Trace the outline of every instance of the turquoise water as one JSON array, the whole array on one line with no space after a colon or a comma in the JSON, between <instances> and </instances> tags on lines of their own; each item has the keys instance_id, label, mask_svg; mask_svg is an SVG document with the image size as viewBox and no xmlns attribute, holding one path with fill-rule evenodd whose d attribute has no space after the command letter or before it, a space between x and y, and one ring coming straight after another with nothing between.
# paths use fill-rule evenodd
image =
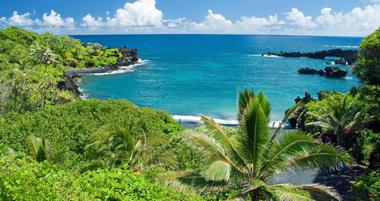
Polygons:
<instances>
[{"instance_id":1,"label":"turquoise water","mask_svg":"<svg viewBox=\"0 0 380 201\"><path fill-rule=\"evenodd\" d=\"M141 106L147 106L168 111L174 115L207 115L215 118L226 119L235 119L237 109L237 94L240 89L248 87L258 91L263 90L271 101L273 110L271 120L281 120L285 110L291 106L297 96L302 96L306 90L314 96L321 90L333 90L345 92L353 86L358 85L358 81L350 72L348 76L353 79L331 79L310 75L301 75L296 72L301 67L324 68L327 61L303 58L280 58L262 57L258 55L269 51L277 52L282 51L315 51L346 46L356 46L360 44L361 38L343 37L276 36L220 35L98 35L96 36L74 36L84 42L95 42L110 47L120 47L125 46L137 48L141 59L145 62L122 74L84 76L81 86L87 96L105 99L127 99Z\"/></svg>"}]
</instances>

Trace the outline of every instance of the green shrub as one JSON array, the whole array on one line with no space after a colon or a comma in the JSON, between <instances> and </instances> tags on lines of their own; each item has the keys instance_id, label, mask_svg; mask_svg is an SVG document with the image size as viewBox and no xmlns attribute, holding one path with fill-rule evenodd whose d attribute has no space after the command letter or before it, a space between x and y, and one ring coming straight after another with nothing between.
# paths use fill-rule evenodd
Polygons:
<instances>
[{"instance_id":1,"label":"green shrub","mask_svg":"<svg viewBox=\"0 0 380 201\"><path fill-rule=\"evenodd\" d=\"M380 171L373 171L369 173L356 179L351 195L350 201L365 201L363 200L370 201L376 201L380 200Z\"/></svg>"},{"instance_id":2,"label":"green shrub","mask_svg":"<svg viewBox=\"0 0 380 201\"><path fill-rule=\"evenodd\" d=\"M80 100L65 105L51 106L45 108L34 112L27 112L23 114L11 113L4 116L0 122L0 145L10 147L17 151L26 151L26 139L30 134L40 138L45 138L53 151L57 151L66 148L77 154L82 154L85 146L89 144L93 133L103 126L108 125L114 125L127 128L134 134L140 134L144 132L149 135L157 133L161 133L171 138L178 136L178 132L183 128L167 113L148 108L140 108L127 101L111 101L89 100Z\"/></svg>"},{"instance_id":3,"label":"green shrub","mask_svg":"<svg viewBox=\"0 0 380 201\"><path fill-rule=\"evenodd\" d=\"M357 63L354 68L354 73L364 82L369 84L380 85L380 59L379 61L380 55L380 29L379 29L368 36L361 42L359 54Z\"/></svg>"},{"instance_id":4,"label":"green shrub","mask_svg":"<svg viewBox=\"0 0 380 201\"><path fill-rule=\"evenodd\" d=\"M10 200L47 200L115 200L196 200L203 200L199 197L191 194L178 193L164 185L152 183L140 176L133 175L127 171L122 169L107 169L95 171L91 171L81 174L59 170L47 163L38 163L31 159L12 156L0 156L0 199L5 201Z\"/></svg>"}]
</instances>

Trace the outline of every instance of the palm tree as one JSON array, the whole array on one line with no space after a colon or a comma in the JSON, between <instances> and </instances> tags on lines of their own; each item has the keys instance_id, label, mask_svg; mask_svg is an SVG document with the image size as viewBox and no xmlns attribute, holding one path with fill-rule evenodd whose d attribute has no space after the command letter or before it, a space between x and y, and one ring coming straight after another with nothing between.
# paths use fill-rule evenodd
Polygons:
<instances>
[{"instance_id":1,"label":"palm tree","mask_svg":"<svg viewBox=\"0 0 380 201\"><path fill-rule=\"evenodd\" d=\"M45 139L41 139L32 135L27 138L27 144L31 154L36 161L40 162L44 161L48 159L48 151L49 149L48 144Z\"/></svg>"},{"instance_id":2,"label":"palm tree","mask_svg":"<svg viewBox=\"0 0 380 201\"><path fill-rule=\"evenodd\" d=\"M43 46L38 43L36 43L31 46L31 55L35 57L39 63L47 65L53 64L57 62L56 59L57 57L52 50L48 47Z\"/></svg>"},{"instance_id":3,"label":"palm tree","mask_svg":"<svg viewBox=\"0 0 380 201\"><path fill-rule=\"evenodd\" d=\"M229 132L219 125L212 118L202 117L204 122L210 133L190 133L186 136L192 146L202 154L204 161L204 168L196 172L182 172L179 174L167 175L167 179L177 178L184 183L189 184L199 190L218 190L224 188L233 187L242 189L242 196L249 196L253 200L311 200L317 196L334 200L339 200L338 196L324 187L316 185L269 184L268 180L275 175L288 170L310 169L333 166L340 161L349 162L349 156L345 153L339 151L329 144L320 144L314 140L311 136L298 132L292 132L279 136L272 135L268 127L270 110L270 104L262 92L256 97L253 92L248 90L245 90L240 93L239 102L239 126L235 132Z\"/></svg>"},{"instance_id":4,"label":"palm tree","mask_svg":"<svg viewBox=\"0 0 380 201\"><path fill-rule=\"evenodd\" d=\"M128 169L133 172L142 172L147 168L156 165L161 165L174 168L178 165L169 151L162 149L169 144L169 140L166 137L159 134L146 136L145 134L139 136L135 136L130 133L128 129L114 128L107 128L105 129L100 129L95 135L95 140L90 144L85 147L85 154L89 159L93 159L93 162L88 165L81 171L84 171L100 167L115 167L126 164Z\"/></svg>"},{"instance_id":5,"label":"palm tree","mask_svg":"<svg viewBox=\"0 0 380 201\"><path fill-rule=\"evenodd\" d=\"M359 107L356 106L357 100L356 98L349 100L349 96L347 95L342 99L337 99L341 96L333 98L333 100L329 101L327 107L321 108L323 115L319 116L316 114L308 112L308 114L317 120L306 124L306 126L315 126L324 129L329 133L333 134L337 137L337 141L338 145L344 146L345 141L345 137L348 137L347 134L351 134L356 131L360 130L363 120L363 115Z\"/></svg>"},{"instance_id":6,"label":"palm tree","mask_svg":"<svg viewBox=\"0 0 380 201\"><path fill-rule=\"evenodd\" d=\"M66 153L68 150L67 148L63 148L58 150L54 152L50 149L49 144L45 138L39 138L35 136L31 135L27 138L27 145L30 152L33 158L38 162L49 161L47 162L54 163L59 163L63 161Z\"/></svg>"}]
</instances>

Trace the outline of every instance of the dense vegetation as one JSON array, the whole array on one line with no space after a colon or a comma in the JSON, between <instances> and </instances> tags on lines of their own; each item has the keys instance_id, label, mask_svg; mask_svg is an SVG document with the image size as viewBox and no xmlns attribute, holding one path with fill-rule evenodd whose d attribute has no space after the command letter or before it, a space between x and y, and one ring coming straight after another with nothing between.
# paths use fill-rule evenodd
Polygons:
<instances>
[{"instance_id":1,"label":"dense vegetation","mask_svg":"<svg viewBox=\"0 0 380 201\"><path fill-rule=\"evenodd\" d=\"M380 83L380 29L370 35L362 41L359 52L359 57L357 62L354 66L353 71L362 82L362 85L351 89L349 93L326 92L320 93L317 101L309 101L303 106L303 110L298 119L301 129L312 134L323 141L345 148L356 161L358 164L363 165L369 168L368 173L364 176L358 178L354 185L351 200L379 200L379 183L380 177L378 173L380 166Z\"/></svg>"},{"instance_id":2,"label":"dense vegetation","mask_svg":"<svg viewBox=\"0 0 380 201\"><path fill-rule=\"evenodd\" d=\"M336 148L331 144L323 144L314 140L312 136L299 132L291 132L281 135L276 132L271 133L268 126L271 109L270 104L262 92L256 96L250 89L240 92L239 105L239 127L231 132L225 129L210 118L203 117L203 121L210 131L205 133L199 132L186 134L186 136L192 145L202 155L204 166L200 170L177 174L180 181L194 186L200 191L217 191L221 189L240 189L243 197L249 196L251 200L310 200L314 199L327 200L339 200L339 197L322 186L314 185L272 184L268 181L271 177L287 170L294 169L300 170L335 166L341 161L349 163L351 158L345 153Z\"/></svg>"},{"instance_id":3,"label":"dense vegetation","mask_svg":"<svg viewBox=\"0 0 380 201\"><path fill-rule=\"evenodd\" d=\"M55 36L48 33L40 35L13 27L0 31L0 88L1 92L0 101L0 115L9 111L20 112L30 111L35 109L42 108L46 105L52 105L62 103L67 103L75 98L72 94L58 87L58 84L64 81L63 70L70 68L80 68L96 66L114 65L122 54L116 49L105 48L97 44L90 44L84 45L78 40L65 36Z\"/></svg>"},{"instance_id":4,"label":"dense vegetation","mask_svg":"<svg viewBox=\"0 0 380 201\"><path fill-rule=\"evenodd\" d=\"M149 200L171 200L175 201L180 200L203 200L199 197L191 194L179 193L158 184L154 184L141 176L133 175L123 168L117 169L103 169L91 171L81 174L74 171L61 170L55 166L45 162L39 163L29 158L10 155L0 157L0 200L68 200Z\"/></svg>"},{"instance_id":5,"label":"dense vegetation","mask_svg":"<svg viewBox=\"0 0 380 201\"><path fill-rule=\"evenodd\" d=\"M271 106L263 93L255 94L250 90L244 90L239 95L239 126L235 128L226 128L203 116L204 126L191 130L185 130L165 112L138 107L127 101L78 100L75 95L61 87L64 80L64 69L90 67L116 64L122 53L117 49L105 48L97 44L83 44L79 41L66 36L40 35L12 27L0 32L0 200L223 200L236 197L253 200L339 200L339 195L321 185L272 184L270 178L284 171L327 167L331 168L343 162L351 166L352 159L370 170L356 180L351 193L351 200L379 200L380 135L380 95L379 74L380 30L363 40L359 53L359 60L353 70L363 83L346 94L331 92L324 93L317 102L309 100L303 103L300 118L302 124L301 131L279 134L278 130L272 132L268 127ZM300 105L296 105L286 116L295 111Z\"/></svg>"}]
</instances>

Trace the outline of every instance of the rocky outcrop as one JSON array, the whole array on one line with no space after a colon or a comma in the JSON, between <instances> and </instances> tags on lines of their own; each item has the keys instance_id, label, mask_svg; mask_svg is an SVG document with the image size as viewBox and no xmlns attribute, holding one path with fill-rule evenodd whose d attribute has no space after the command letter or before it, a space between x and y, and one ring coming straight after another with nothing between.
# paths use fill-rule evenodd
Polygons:
<instances>
[{"instance_id":1,"label":"rocky outcrop","mask_svg":"<svg viewBox=\"0 0 380 201\"><path fill-rule=\"evenodd\" d=\"M305 94L303 98L297 97L295 100L295 108L288 109L285 113L286 115L291 109L293 110L291 114L288 115L288 122L291 130L292 129L296 129L297 127L297 125L300 130L304 129L304 118L303 113L304 115L305 105L309 102L313 100L313 99L309 93L307 92L305 92Z\"/></svg>"},{"instance_id":2,"label":"rocky outcrop","mask_svg":"<svg viewBox=\"0 0 380 201\"><path fill-rule=\"evenodd\" d=\"M358 53L358 50L350 50L334 49L330 49L332 50L328 50L313 52L304 53L298 52L282 52L276 53L270 52L265 55L270 55L286 57L304 57L318 59L324 59L328 57L335 57L342 58L336 61L346 64L351 65L356 61Z\"/></svg>"},{"instance_id":3,"label":"rocky outcrop","mask_svg":"<svg viewBox=\"0 0 380 201\"><path fill-rule=\"evenodd\" d=\"M137 63L139 59L137 49L127 48L128 47L124 47L119 49L119 51L121 55L118 59L116 64L108 66L98 67L94 67L84 68L80 69L76 68L65 70L64 73L65 80L58 83L58 88L61 89L70 91L77 95L78 97L82 95L79 89L80 76L84 74L105 73L117 70L121 67L132 65Z\"/></svg>"},{"instance_id":4,"label":"rocky outcrop","mask_svg":"<svg viewBox=\"0 0 380 201\"><path fill-rule=\"evenodd\" d=\"M308 75L314 74L327 77L330 78L343 78L347 75L347 71L345 70L343 70L337 67L332 66L328 66L323 70L318 70L311 68L307 68L309 67L303 68L298 70L298 73L303 74L310 74Z\"/></svg>"},{"instance_id":5,"label":"rocky outcrop","mask_svg":"<svg viewBox=\"0 0 380 201\"><path fill-rule=\"evenodd\" d=\"M64 76L68 78L73 78L73 77L85 74L103 73L109 72L112 71L116 70L119 68L116 66L110 66L108 67L93 67L89 68L75 69L69 69L64 71Z\"/></svg>"},{"instance_id":6,"label":"rocky outcrop","mask_svg":"<svg viewBox=\"0 0 380 201\"><path fill-rule=\"evenodd\" d=\"M324 69L325 72L324 76L331 78L343 78L347 75L347 71L345 70L343 70L337 67L329 66Z\"/></svg>"},{"instance_id":7,"label":"rocky outcrop","mask_svg":"<svg viewBox=\"0 0 380 201\"><path fill-rule=\"evenodd\" d=\"M122 55L122 56L118 58L117 63L118 66L125 66L133 64L138 62L138 54L137 49L128 48L126 47L122 47L124 48L120 48L119 51Z\"/></svg>"},{"instance_id":8,"label":"rocky outcrop","mask_svg":"<svg viewBox=\"0 0 380 201\"><path fill-rule=\"evenodd\" d=\"M302 68L297 71L301 74L307 74L312 75L317 74L321 76L325 76L324 75L325 72L322 70L318 70L311 68L305 67L307 68Z\"/></svg>"},{"instance_id":9,"label":"rocky outcrop","mask_svg":"<svg viewBox=\"0 0 380 201\"><path fill-rule=\"evenodd\" d=\"M79 97L81 94L80 90L79 89L78 83L80 82L80 78L77 74L76 76L66 77L66 79L62 81L58 82L58 89L65 90L72 92Z\"/></svg>"}]
</instances>

